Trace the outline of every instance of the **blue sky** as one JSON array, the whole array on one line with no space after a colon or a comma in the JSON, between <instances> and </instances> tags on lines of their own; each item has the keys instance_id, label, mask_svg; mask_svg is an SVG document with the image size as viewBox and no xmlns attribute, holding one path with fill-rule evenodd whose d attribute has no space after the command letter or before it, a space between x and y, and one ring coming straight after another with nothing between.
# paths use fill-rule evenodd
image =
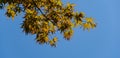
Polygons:
<instances>
[{"instance_id":1,"label":"blue sky","mask_svg":"<svg viewBox=\"0 0 120 58\"><path fill-rule=\"evenodd\" d=\"M4 10L0 10L0 15L1 13L0 20L0 58L120 58L120 25L120 18L119 20L120 14L120 4L120 0L65 0L62 1L67 2L75 3L76 5L75 10L80 11L82 11L86 13L86 16L91 17L93 17L97 23L97 28L94 29L89 32L87 31L83 31L82 29L78 28L76 28L73 36L70 41L68 41L64 40L59 34L59 41L56 48L53 48L47 45L40 45L34 40L35 36L33 35L28 35L28 36L23 33L21 28L20 27L23 20L21 17L23 16L22 14L19 16L15 17L15 20L13 21L10 19L6 18L5 14L4 16L5 11Z\"/></svg>"}]
</instances>

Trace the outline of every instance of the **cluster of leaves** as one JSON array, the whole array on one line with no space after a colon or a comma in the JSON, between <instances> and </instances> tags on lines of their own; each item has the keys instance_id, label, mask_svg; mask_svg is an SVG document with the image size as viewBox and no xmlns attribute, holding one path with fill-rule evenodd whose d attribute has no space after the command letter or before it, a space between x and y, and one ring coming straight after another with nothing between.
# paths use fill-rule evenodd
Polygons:
<instances>
[{"instance_id":1,"label":"cluster of leaves","mask_svg":"<svg viewBox=\"0 0 120 58\"><path fill-rule=\"evenodd\" d=\"M86 17L84 13L85 12L81 12L79 13L74 11L74 6L76 5L69 3L68 3L65 5L64 6L61 0L0 0L0 7L1 9L5 6L7 10L6 14L8 17L12 17L13 21L14 19L14 17L18 14L22 12L26 13L25 14L23 18L25 19L22 24L23 31L27 34L36 34L36 41L41 44L47 43L51 45L52 46L56 46L56 41L57 43L58 39L56 36L52 38L49 37L53 35L58 31L60 31L63 35L66 40L70 40L70 39L74 32L73 33L73 28L78 27L78 26L83 27L84 31L85 29L90 30L91 28L95 28L96 26L95 21L94 23L93 18Z\"/></svg>"}]
</instances>

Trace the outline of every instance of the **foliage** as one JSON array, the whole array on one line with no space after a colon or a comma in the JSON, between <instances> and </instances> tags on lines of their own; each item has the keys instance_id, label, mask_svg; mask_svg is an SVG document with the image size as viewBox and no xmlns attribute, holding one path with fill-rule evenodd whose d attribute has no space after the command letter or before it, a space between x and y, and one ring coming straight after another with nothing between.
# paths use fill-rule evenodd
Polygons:
<instances>
[{"instance_id":1,"label":"foliage","mask_svg":"<svg viewBox=\"0 0 120 58\"><path fill-rule=\"evenodd\" d=\"M21 27L26 34L36 34L36 41L41 44L43 44L47 43L51 45L52 46L56 46L56 41L57 43L58 39L56 36L52 38L50 36L54 35L57 31L60 31L61 35L62 33L63 35L66 40L70 40L70 39L73 34L73 28L77 27L80 26L78 27L83 27L84 31L85 29L90 30L91 28L95 28L96 26L95 21L94 23L93 18L86 17L84 13L85 12L75 12L74 10L74 6L76 5L69 3L68 3L65 5L64 6L61 0L0 0L0 9L3 9L5 6L7 10L6 14L7 16L12 18L14 21L14 17L18 15L22 12L25 13L24 18L23 16L24 20Z\"/></svg>"}]
</instances>

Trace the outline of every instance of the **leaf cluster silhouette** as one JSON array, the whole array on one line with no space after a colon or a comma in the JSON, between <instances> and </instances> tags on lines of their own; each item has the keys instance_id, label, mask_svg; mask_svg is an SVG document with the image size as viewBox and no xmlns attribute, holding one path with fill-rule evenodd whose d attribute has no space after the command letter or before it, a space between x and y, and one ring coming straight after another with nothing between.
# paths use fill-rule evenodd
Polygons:
<instances>
[{"instance_id":1,"label":"leaf cluster silhouette","mask_svg":"<svg viewBox=\"0 0 120 58\"><path fill-rule=\"evenodd\" d=\"M0 9L3 9L5 7L7 11L6 12L7 17L11 17L13 21L15 16L19 15L19 13L25 13L23 18L24 20L21 26L22 29L23 27L23 31L27 34L36 34L36 41L41 44L50 44L52 46L56 46L56 44L58 40L57 36L50 37L53 35L58 31L61 33L66 40L70 40L70 39L72 36L74 32L73 28L77 27L81 27L85 30L90 30L91 28L95 28L96 26L95 22L94 22L93 18L89 17L86 17L84 12L78 12L76 11L75 13L74 8L75 4L68 3L66 4L62 4L64 3L60 0L0 0Z\"/></svg>"}]
</instances>

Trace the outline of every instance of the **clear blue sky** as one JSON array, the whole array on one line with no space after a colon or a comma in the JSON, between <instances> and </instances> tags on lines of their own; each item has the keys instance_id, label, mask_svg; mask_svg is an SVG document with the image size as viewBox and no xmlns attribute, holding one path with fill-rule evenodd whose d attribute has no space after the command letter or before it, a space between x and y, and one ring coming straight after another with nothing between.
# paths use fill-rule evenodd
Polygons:
<instances>
[{"instance_id":1,"label":"clear blue sky","mask_svg":"<svg viewBox=\"0 0 120 58\"><path fill-rule=\"evenodd\" d=\"M23 19L20 17L22 17L22 13L20 16L16 17L14 21L10 20L4 15L5 11L4 10L0 10L0 15L1 13L0 20L0 58L120 58L120 17L120 0L67 0L63 2L65 2L69 1L67 2L75 3L76 5L75 10L81 11L85 12L88 17L93 17L97 23L97 28L94 29L89 32L87 31L83 31L83 30L79 28L75 29L75 32L71 40L69 41L63 40L63 37L59 36L59 38L60 38L56 48L53 48L47 45L40 45L34 40L35 36L33 35L29 35L27 36L23 33L21 28L20 27Z\"/></svg>"}]
</instances>

